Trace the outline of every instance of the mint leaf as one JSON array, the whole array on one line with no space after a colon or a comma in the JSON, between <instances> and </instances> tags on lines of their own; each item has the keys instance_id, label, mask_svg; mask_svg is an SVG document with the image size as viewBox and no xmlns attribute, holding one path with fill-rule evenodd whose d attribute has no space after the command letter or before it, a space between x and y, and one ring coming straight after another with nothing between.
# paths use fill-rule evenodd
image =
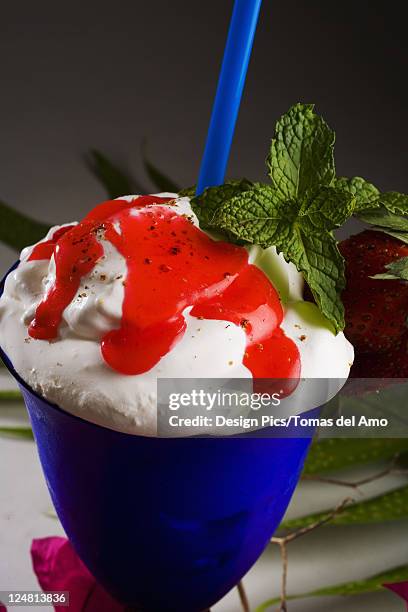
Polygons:
<instances>
[{"instance_id":1,"label":"mint leaf","mask_svg":"<svg viewBox=\"0 0 408 612\"><path fill-rule=\"evenodd\" d=\"M321 311L333 325L336 333L343 330L345 325L344 310L340 295L345 286L343 258L338 250L336 241L333 236L307 233L298 224L296 234L287 246L281 243L277 248L283 253L286 260L294 263L298 270L302 272L306 281L310 288L318 306Z\"/></svg>"},{"instance_id":2,"label":"mint leaf","mask_svg":"<svg viewBox=\"0 0 408 612\"><path fill-rule=\"evenodd\" d=\"M408 215L404 216L390 211L384 206L382 205L377 208L373 208L361 211L357 215L359 219L373 226L373 230L381 231L399 240L408 244Z\"/></svg>"},{"instance_id":3,"label":"mint leaf","mask_svg":"<svg viewBox=\"0 0 408 612\"><path fill-rule=\"evenodd\" d=\"M381 231L407 244L408 244L408 232L399 231L395 231L388 228L377 226L379 227L373 226L372 229L374 230Z\"/></svg>"},{"instance_id":4,"label":"mint leaf","mask_svg":"<svg viewBox=\"0 0 408 612\"><path fill-rule=\"evenodd\" d=\"M296 217L297 211L292 212L295 202L289 206L286 202L282 200L280 194L270 186L264 185L239 193L214 207L210 220L210 227L230 234L237 239L266 248L272 244L276 244L275 240L287 230L289 235L291 222Z\"/></svg>"},{"instance_id":5,"label":"mint leaf","mask_svg":"<svg viewBox=\"0 0 408 612\"><path fill-rule=\"evenodd\" d=\"M291 201L282 201L279 190L268 186L258 186L232 198L215 210L211 222L211 226L237 239L266 248L273 245L282 253L287 261L291 261L304 276L322 313L330 320L337 332L344 328L344 309L340 298L340 294L345 285L344 262L331 231L343 223L354 211L355 199L351 194L328 187L321 188L313 199L307 202Z\"/></svg>"},{"instance_id":6,"label":"mint leaf","mask_svg":"<svg viewBox=\"0 0 408 612\"><path fill-rule=\"evenodd\" d=\"M187 197L192 198L195 196L196 192L196 185L193 185L193 186L181 189L178 191L178 195L181 197Z\"/></svg>"},{"instance_id":7,"label":"mint leaf","mask_svg":"<svg viewBox=\"0 0 408 612\"><path fill-rule=\"evenodd\" d=\"M405 216L392 212L383 206L379 206L378 208L369 208L357 213L358 218L363 221L370 224L391 229L398 231L408 231L408 215Z\"/></svg>"},{"instance_id":8,"label":"mint leaf","mask_svg":"<svg viewBox=\"0 0 408 612\"><path fill-rule=\"evenodd\" d=\"M408 195L396 192L387 192L380 195L379 199L379 203L389 211L395 214L404 215L408 215Z\"/></svg>"},{"instance_id":9,"label":"mint leaf","mask_svg":"<svg viewBox=\"0 0 408 612\"><path fill-rule=\"evenodd\" d=\"M322 187L311 201L302 205L301 212L302 216L316 229L330 231L341 226L354 213L356 198L351 194L332 187Z\"/></svg>"},{"instance_id":10,"label":"mint leaf","mask_svg":"<svg viewBox=\"0 0 408 612\"><path fill-rule=\"evenodd\" d=\"M19 252L28 245L33 244L44 238L50 228L49 225L35 220L16 210L4 203L0 201L0 241Z\"/></svg>"},{"instance_id":11,"label":"mint leaf","mask_svg":"<svg viewBox=\"0 0 408 612\"><path fill-rule=\"evenodd\" d=\"M333 153L335 139L335 135L322 118L313 112L314 104L296 104L285 114L278 121L275 128L275 136L272 140L271 149L267 162L270 177L274 186L284 199L294 199L308 197L321 186L329 186L334 178L335 174Z\"/></svg>"},{"instance_id":12,"label":"mint leaf","mask_svg":"<svg viewBox=\"0 0 408 612\"><path fill-rule=\"evenodd\" d=\"M139 194L147 193L144 187L117 166L103 154L96 150L92 150L86 160L88 167L91 171L102 184L110 198L115 198L126 195Z\"/></svg>"},{"instance_id":13,"label":"mint leaf","mask_svg":"<svg viewBox=\"0 0 408 612\"><path fill-rule=\"evenodd\" d=\"M389 271L380 274L376 274L373 278L378 279L396 279L401 280L408 281L408 257L403 257L386 265L385 268Z\"/></svg>"},{"instance_id":14,"label":"mint leaf","mask_svg":"<svg viewBox=\"0 0 408 612\"><path fill-rule=\"evenodd\" d=\"M379 190L371 183L360 177L354 177L350 179L343 177L339 177L334 180L333 187L350 192L356 199L356 211L375 206L380 195Z\"/></svg>"},{"instance_id":15,"label":"mint leaf","mask_svg":"<svg viewBox=\"0 0 408 612\"><path fill-rule=\"evenodd\" d=\"M230 181L220 186L206 188L202 194L191 199L191 206L194 212L198 217L201 229L212 227L212 219L215 213L221 205L235 196L253 187L253 183L245 178L240 180Z\"/></svg>"},{"instance_id":16,"label":"mint leaf","mask_svg":"<svg viewBox=\"0 0 408 612\"><path fill-rule=\"evenodd\" d=\"M378 196L377 200L367 207L357 207L357 217L361 220L369 224L374 226L372 229L386 233L408 244L408 195L395 192L387 192Z\"/></svg>"}]
</instances>

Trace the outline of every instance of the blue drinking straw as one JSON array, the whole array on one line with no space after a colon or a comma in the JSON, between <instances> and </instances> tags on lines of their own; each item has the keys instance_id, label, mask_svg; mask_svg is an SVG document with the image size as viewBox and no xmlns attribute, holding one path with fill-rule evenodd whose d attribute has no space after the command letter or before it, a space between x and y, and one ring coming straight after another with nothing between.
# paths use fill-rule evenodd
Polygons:
<instances>
[{"instance_id":1,"label":"blue drinking straw","mask_svg":"<svg viewBox=\"0 0 408 612\"><path fill-rule=\"evenodd\" d=\"M231 145L244 85L255 32L262 0L235 0L234 6L213 108L197 186L197 195L201 194L206 187L218 185L223 183Z\"/></svg>"}]
</instances>

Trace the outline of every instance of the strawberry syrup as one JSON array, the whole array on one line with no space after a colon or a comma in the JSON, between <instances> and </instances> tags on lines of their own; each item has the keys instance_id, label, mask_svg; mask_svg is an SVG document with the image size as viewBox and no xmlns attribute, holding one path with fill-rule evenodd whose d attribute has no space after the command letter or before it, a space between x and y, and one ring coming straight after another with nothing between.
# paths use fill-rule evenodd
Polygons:
<instances>
[{"instance_id":1,"label":"strawberry syrup","mask_svg":"<svg viewBox=\"0 0 408 612\"><path fill-rule=\"evenodd\" d=\"M263 272L249 263L247 251L241 247L212 239L192 224L191 220L162 205L171 203L171 199L154 196L141 196L130 203L120 200L104 202L91 211L80 224L59 229L51 239L36 246L31 253L30 260L55 258L56 278L54 285L37 308L35 317L29 328L29 335L34 338L50 340L57 337L64 310L76 296L83 276L90 273L103 255L103 240L109 240L125 259L127 265L121 326L109 332L102 338L101 347L103 358L110 367L124 374L140 374L149 370L182 338L186 325L182 312L187 307L192 305L191 315L198 318L224 320L240 325L244 329L247 339L246 350L243 362L255 378L298 378L300 374L300 356L295 343L285 336L280 326L283 318L283 312L278 293Z\"/></svg>"}]
</instances>

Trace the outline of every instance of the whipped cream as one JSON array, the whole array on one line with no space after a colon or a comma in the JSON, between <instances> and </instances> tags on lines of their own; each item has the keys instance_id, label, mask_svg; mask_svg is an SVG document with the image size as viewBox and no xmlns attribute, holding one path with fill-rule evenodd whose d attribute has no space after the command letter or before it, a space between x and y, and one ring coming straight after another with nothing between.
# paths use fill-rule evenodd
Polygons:
<instances>
[{"instance_id":1,"label":"whipped cream","mask_svg":"<svg viewBox=\"0 0 408 612\"><path fill-rule=\"evenodd\" d=\"M148 372L136 375L124 375L110 368L101 357L100 340L107 332L120 326L127 268L124 258L109 241L103 241L104 254L92 272L82 277L77 294L64 311L58 337L54 340L37 340L28 336L27 328L33 319L37 307L55 282L55 259L27 261L34 247L27 247L22 251L19 266L8 275L0 302L0 343L19 375L38 393L69 412L88 420L110 428L134 434L155 435L157 426L156 389L157 378L252 378L251 372L243 364L247 336L241 326L221 320L198 319L190 315L191 306L183 311L187 329L180 341ZM256 246L248 248L250 262L264 271L280 294L284 310L283 330L297 345L301 360L301 380L295 392L290 396L291 412L295 404L300 411L304 410L305 387L309 378L328 378L325 400L337 392L348 376L353 359L353 349L342 333L335 335L331 325L314 304L302 300L304 280L301 274L272 247L265 249ZM177 199L171 209L182 215L187 215L197 227L198 221L191 208L188 198L166 193L158 195ZM313 408L323 400L315 397L307 408ZM43 240L49 240L58 228L54 226ZM121 198L130 202L137 196Z\"/></svg>"}]
</instances>

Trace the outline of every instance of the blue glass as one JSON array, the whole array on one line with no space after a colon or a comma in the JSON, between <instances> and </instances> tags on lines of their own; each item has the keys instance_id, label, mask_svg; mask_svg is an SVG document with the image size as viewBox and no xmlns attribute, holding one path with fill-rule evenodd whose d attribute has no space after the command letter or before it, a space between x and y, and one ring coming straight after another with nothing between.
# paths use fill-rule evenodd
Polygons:
<instances>
[{"instance_id":1,"label":"blue glass","mask_svg":"<svg viewBox=\"0 0 408 612\"><path fill-rule=\"evenodd\" d=\"M242 577L259 557L279 524L295 489L310 442L310 438L263 438L251 437L167 439L142 437L118 432L93 424L68 413L37 395L16 373L7 357L0 349L0 355L19 384L29 413L43 470L56 511L67 534L78 554L98 581L121 602L148 611L199 612L208 608L225 595Z\"/></svg>"}]
</instances>

